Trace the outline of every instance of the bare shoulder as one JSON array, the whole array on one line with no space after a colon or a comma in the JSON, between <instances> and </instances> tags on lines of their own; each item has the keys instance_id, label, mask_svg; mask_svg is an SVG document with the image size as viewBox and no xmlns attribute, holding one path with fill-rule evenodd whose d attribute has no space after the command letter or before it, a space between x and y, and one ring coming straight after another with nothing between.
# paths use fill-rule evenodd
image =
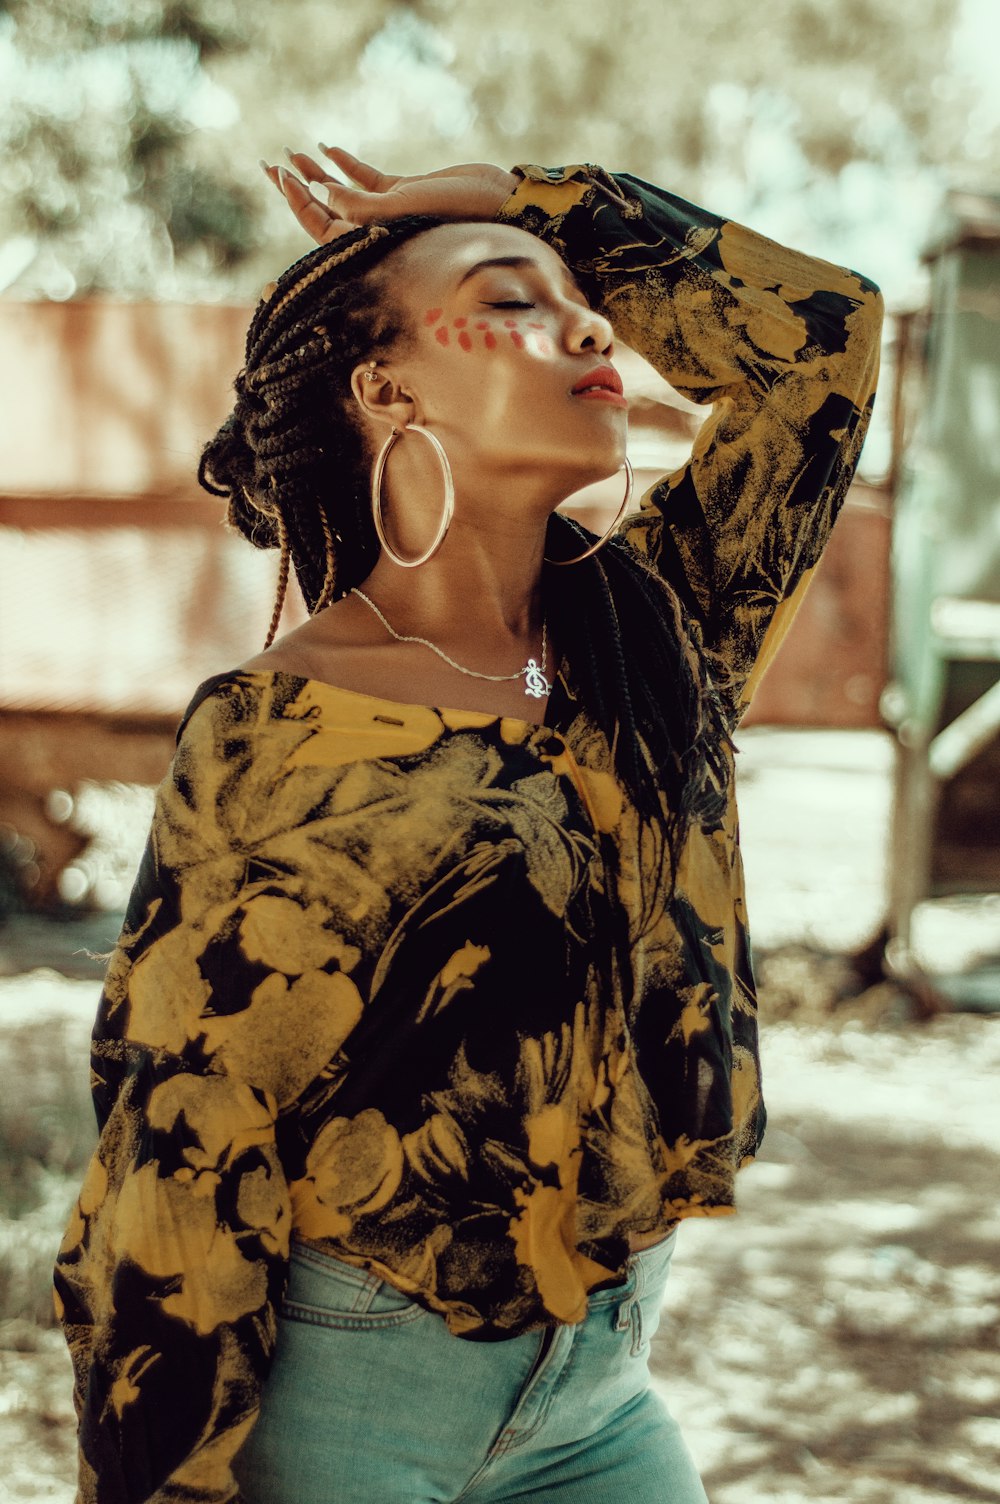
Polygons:
<instances>
[{"instance_id":1,"label":"bare shoulder","mask_svg":"<svg viewBox=\"0 0 1000 1504\"><path fill-rule=\"evenodd\" d=\"M254 671L283 672L308 677L305 671L306 666L302 653L284 641L279 641L268 648L246 659L238 665L239 670Z\"/></svg>"},{"instance_id":2,"label":"bare shoulder","mask_svg":"<svg viewBox=\"0 0 1000 1504\"><path fill-rule=\"evenodd\" d=\"M324 609L320 617L312 618L281 637L269 647L243 661L238 667L248 671L284 672L306 678L335 679L337 670L347 664L365 644L359 640L357 614L347 601L338 601Z\"/></svg>"}]
</instances>

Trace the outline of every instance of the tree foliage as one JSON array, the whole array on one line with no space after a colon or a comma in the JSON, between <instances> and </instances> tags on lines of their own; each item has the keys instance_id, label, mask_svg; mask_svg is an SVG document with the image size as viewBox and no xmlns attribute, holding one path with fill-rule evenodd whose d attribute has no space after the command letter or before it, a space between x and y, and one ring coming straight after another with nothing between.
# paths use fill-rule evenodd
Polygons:
<instances>
[{"instance_id":1,"label":"tree foliage","mask_svg":"<svg viewBox=\"0 0 1000 1504\"><path fill-rule=\"evenodd\" d=\"M411 171L453 160L594 160L660 181L779 234L817 239L848 260L852 237L896 214L907 237L944 180L981 181L1000 166L998 137L973 132L974 93L949 67L954 0L922 0L918 25L910 0L779 0L754 9L741 0L630 0L616 7L596 0L367 0L283 0L280 5L240 7L232 0L8 0L0 6L0 169L0 278L23 295L108 289L133 294L245 296L302 246L253 164L261 154L274 161L281 144L336 140L396 170Z\"/></svg>"},{"instance_id":2,"label":"tree foliage","mask_svg":"<svg viewBox=\"0 0 1000 1504\"><path fill-rule=\"evenodd\" d=\"M0 280L59 297L96 289L144 293L171 279L177 263L212 273L241 261L253 241L256 197L248 183L199 159L190 146L212 97L205 62L238 51L245 43L224 0L8 0L0 17L0 170L3 192L0 213Z\"/></svg>"}]
</instances>

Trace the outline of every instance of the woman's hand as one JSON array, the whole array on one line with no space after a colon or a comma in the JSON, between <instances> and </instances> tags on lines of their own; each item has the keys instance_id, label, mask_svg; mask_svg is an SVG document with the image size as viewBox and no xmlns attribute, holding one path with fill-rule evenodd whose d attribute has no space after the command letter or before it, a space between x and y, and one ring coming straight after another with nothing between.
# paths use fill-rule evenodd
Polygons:
<instances>
[{"instance_id":1,"label":"woman's hand","mask_svg":"<svg viewBox=\"0 0 1000 1504\"><path fill-rule=\"evenodd\" d=\"M340 148L319 148L355 186L351 187L304 153L288 153L301 178L284 168L261 164L270 181L281 191L301 227L320 245L363 225L412 214L423 214L454 220L491 220L519 181L513 174L488 164L462 164L426 174L408 177L385 174Z\"/></svg>"}]
</instances>

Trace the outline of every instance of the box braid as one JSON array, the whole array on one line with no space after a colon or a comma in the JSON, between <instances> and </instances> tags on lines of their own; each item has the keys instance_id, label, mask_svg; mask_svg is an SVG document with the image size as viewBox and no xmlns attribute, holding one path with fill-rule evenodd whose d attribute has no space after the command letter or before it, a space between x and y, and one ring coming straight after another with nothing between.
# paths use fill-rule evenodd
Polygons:
<instances>
[{"instance_id":1,"label":"box braid","mask_svg":"<svg viewBox=\"0 0 1000 1504\"><path fill-rule=\"evenodd\" d=\"M203 452L198 479L208 491L229 498L227 522L257 547L281 549L277 597L265 646L269 646L277 629L291 564L311 614L345 593L372 571L379 552L368 501L369 466L364 433L348 399L350 374L361 359L384 358L406 334L393 319L391 300L383 295L381 276L368 276L397 244L439 221L410 217L341 238L315 249L288 268L256 310L248 331L244 368L234 381L237 398L233 413Z\"/></svg>"},{"instance_id":2,"label":"box braid","mask_svg":"<svg viewBox=\"0 0 1000 1504\"><path fill-rule=\"evenodd\" d=\"M440 222L413 216L353 232L312 250L287 270L259 304L249 328L244 369L237 375L235 410L203 452L198 479L212 494L228 497L227 521L256 547L281 550L277 596L265 647L274 639L292 565L311 614L367 579L380 552L369 503L371 456L349 392L350 375L359 363L387 358L409 336L394 311L387 255L404 241ZM639 812L664 832L662 860L670 859L672 877L690 822L716 824L725 805L725 751L730 744L718 698L707 676L696 625L686 619L676 595L627 542L614 537L598 555L571 569L546 569L545 600L572 668L573 691L611 744L616 768ZM569 556L595 540L580 524L557 512L550 521L547 553Z\"/></svg>"}]
</instances>

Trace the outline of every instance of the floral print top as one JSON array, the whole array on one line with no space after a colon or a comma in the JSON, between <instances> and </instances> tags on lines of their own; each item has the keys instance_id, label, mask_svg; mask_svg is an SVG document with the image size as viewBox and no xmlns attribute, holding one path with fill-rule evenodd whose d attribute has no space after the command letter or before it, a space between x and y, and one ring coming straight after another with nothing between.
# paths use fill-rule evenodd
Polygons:
<instances>
[{"instance_id":1,"label":"floral print top","mask_svg":"<svg viewBox=\"0 0 1000 1504\"><path fill-rule=\"evenodd\" d=\"M390 702L280 672L234 671L202 684L186 714L100 1004L93 1045L93 1085L101 1137L58 1257L57 1304L75 1364L83 1501L227 1501L239 1497L230 1464L253 1423L271 1355L293 1237L379 1275L443 1318L456 1338L498 1341L547 1324L581 1322L590 1291L622 1278L631 1234L667 1229L683 1217L731 1212L735 1170L756 1151L764 1125L731 754L713 816L692 825L671 894L653 857L662 834L639 819L616 775L606 739L574 702L571 665L563 664L542 727L507 717ZM881 315L878 291L863 277L789 250L639 181L593 168L525 169L500 216L554 245L618 333L685 395L712 408L687 465L655 486L624 530L681 597L734 725L806 589L857 460L873 398ZM607 842L617 847L616 895L604 881ZM628 986L614 956L613 936L628 937Z\"/></svg>"}]
</instances>

